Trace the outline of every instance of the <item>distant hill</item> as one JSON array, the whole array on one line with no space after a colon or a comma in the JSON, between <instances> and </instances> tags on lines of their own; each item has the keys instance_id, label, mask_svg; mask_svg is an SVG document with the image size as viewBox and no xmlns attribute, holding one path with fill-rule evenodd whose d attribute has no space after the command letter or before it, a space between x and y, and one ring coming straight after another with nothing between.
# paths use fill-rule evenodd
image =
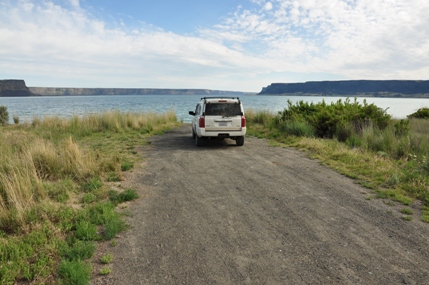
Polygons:
<instances>
[{"instance_id":1,"label":"distant hill","mask_svg":"<svg viewBox=\"0 0 429 285\"><path fill-rule=\"evenodd\" d=\"M275 83L263 88L261 92L257 95L272 95L319 96L346 96L357 97L361 96L372 97L401 97L424 98L429 98L429 80L425 81L409 80L350 80L348 81L313 81L302 83Z\"/></svg>"},{"instance_id":2,"label":"distant hill","mask_svg":"<svg viewBox=\"0 0 429 285\"><path fill-rule=\"evenodd\" d=\"M223 95L238 96L246 94L253 94L251 93L242 92L234 91L227 91L203 89L167 89L145 88L67 88L45 87L29 87L30 91L36 94L46 96L73 96L96 95L204 95L211 96L209 95L218 96Z\"/></svg>"},{"instance_id":3,"label":"distant hill","mask_svg":"<svg viewBox=\"0 0 429 285\"><path fill-rule=\"evenodd\" d=\"M213 90L205 89L167 89L145 88L68 88L46 87L27 87L25 81L20 79L8 79L4 80L0 80L0 97L52 96L73 96L96 95L195 95L218 96L232 96L251 95L255 95L256 93L234 91Z\"/></svg>"},{"instance_id":4,"label":"distant hill","mask_svg":"<svg viewBox=\"0 0 429 285\"><path fill-rule=\"evenodd\" d=\"M24 81L25 80L13 79L8 79L6 80L0 80L0 97L20 97L33 96L36 94L34 94L29 90Z\"/></svg>"}]
</instances>

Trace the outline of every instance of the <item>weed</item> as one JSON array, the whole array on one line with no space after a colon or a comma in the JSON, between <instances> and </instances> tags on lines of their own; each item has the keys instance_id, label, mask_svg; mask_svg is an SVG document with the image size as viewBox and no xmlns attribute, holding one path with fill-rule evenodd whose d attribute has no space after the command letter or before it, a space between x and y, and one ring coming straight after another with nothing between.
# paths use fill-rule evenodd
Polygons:
<instances>
[{"instance_id":1,"label":"weed","mask_svg":"<svg viewBox=\"0 0 429 285\"><path fill-rule=\"evenodd\" d=\"M100 260L103 264L108 264L112 262L113 260L113 255L109 253L108 253L104 255L103 255Z\"/></svg>"},{"instance_id":2,"label":"weed","mask_svg":"<svg viewBox=\"0 0 429 285\"><path fill-rule=\"evenodd\" d=\"M103 185L99 177L94 177L92 178L84 184L83 183L82 189L86 192L91 192L96 190L102 187Z\"/></svg>"},{"instance_id":3,"label":"weed","mask_svg":"<svg viewBox=\"0 0 429 285\"><path fill-rule=\"evenodd\" d=\"M401 208L401 213L408 215L413 215L413 211L411 209L407 208L403 208L402 210Z\"/></svg>"},{"instance_id":4,"label":"weed","mask_svg":"<svg viewBox=\"0 0 429 285\"><path fill-rule=\"evenodd\" d=\"M83 197L82 202L85 204L89 204L95 202L97 199L96 195L92 193L85 193Z\"/></svg>"},{"instance_id":5,"label":"weed","mask_svg":"<svg viewBox=\"0 0 429 285\"><path fill-rule=\"evenodd\" d=\"M102 225L104 224L111 219L118 215L115 211L115 205L109 202L102 202L104 203L99 203L92 205L91 205L87 208L86 209L85 214L85 218L89 219L89 221L95 225Z\"/></svg>"},{"instance_id":6,"label":"weed","mask_svg":"<svg viewBox=\"0 0 429 285\"><path fill-rule=\"evenodd\" d=\"M86 285L89 283L91 274L91 265L84 262L80 260L74 260L70 261L66 260L62 260L60 264L58 272L59 276L62 278L63 284L68 285Z\"/></svg>"},{"instance_id":7,"label":"weed","mask_svg":"<svg viewBox=\"0 0 429 285\"><path fill-rule=\"evenodd\" d=\"M130 189L126 189L126 190L120 193L118 191L114 190L110 190L108 196L109 194L109 197L110 201L116 205L121 203L134 200L138 198L138 195L135 190Z\"/></svg>"},{"instance_id":8,"label":"weed","mask_svg":"<svg viewBox=\"0 0 429 285\"><path fill-rule=\"evenodd\" d=\"M88 259L92 257L96 249L96 244L92 241L73 240L71 245L65 244L61 247L61 255L63 259L71 261L76 260L84 260Z\"/></svg>"},{"instance_id":9,"label":"weed","mask_svg":"<svg viewBox=\"0 0 429 285\"><path fill-rule=\"evenodd\" d=\"M103 230L103 235L105 240L110 240L116 237L117 234L122 231L126 228L126 226L125 222L121 219L120 219L119 215L115 215L112 219L109 219L104 225Z\"/></svg>"},{"instance_id":10,"label":"weed","mask_svg":"<svg viewBox=\"0 0 429 285\"><path fill-rule=\"evenodd\" d=\"M403 220L410 221L414 218L411 216L403 216L401 217Z\"/></svg>"},{"instance_id":11,"label":"weed","mask_svg":"<svg viewBox=\"0 0 429 285\"><path fill-rule=\"evenodd\" d=\"M108 183L109 182L117 182L122 181L122 180L118 174L114 172L110 172L107 178Z\"/></svg>"},{"instance_id":12,"label":"weed","mask_svg":"<svg viewBox=\"0 0 429 285\"><path fill-rule=\"evenodd\" d=\"M97 233L97 229L96 225L88 221L82 220L76 224L76 230L75 235L77 239L84 241L93 241L98 240L101 238L100 237Z\"/></svg>"},{"instance_id":13,"label":"weed","mask_svg":"<svg viewBox=\"0 0 429 285\"><path fill-rule=\"evenodd\" d=\"M121 170L124 171L128 171L132 169L133 167L133 163L132 163L128 161L124 162L121 165ZM135 152L131 152L134 154L135 154Z\"/></svg>"},{"instance_id":14,"label":"weed","mask_svg":"<svg viewBox=\"0 0 429 285\"><path fill-rule=\"evenodd\" d=\"M50 181L45 182L44 181L43 186L48 195L53 201L57 201L58 202L63 203L68 201L70 197L70 193L76 191L76 187L74 182L70 179L64 179L66 180L54 181L56 182Z\"/></svg>"},{"instance_id":15,"label":"weed","mask_svg":"<svg viewBox=\"0 0 429 285\"><path fill-rule=\"evenodd\" d=\"M111 268L106 266L102 268L99 273L101 274L99 275L107 275L111 273Z\"/></svg>"}]
</instances>

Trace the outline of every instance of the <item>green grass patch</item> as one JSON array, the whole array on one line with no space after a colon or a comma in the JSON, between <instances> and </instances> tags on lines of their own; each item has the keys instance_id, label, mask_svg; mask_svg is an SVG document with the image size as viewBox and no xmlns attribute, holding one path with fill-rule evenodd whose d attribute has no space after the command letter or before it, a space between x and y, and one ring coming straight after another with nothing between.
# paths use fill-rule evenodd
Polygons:
<instances>
[{"instance_id":1,"label":"green grass patch","mask_svg":"<svg viewBox=\"0 0 429 285\"><path fill-rule=\"evenodd\" d=\"M91 258L94 254L98 240L110 240L127 227L122 215L116 211L116 206L120 203L138 198L134 190L120 191L111 202L107 181L120 180L122 171L129 171L141 158L136 155L136 147L147 144L147 137L179 125L173 112L162 115L109 112L104 114L97 114L67 119L55 117L34 120L30 123L0 126L0 262L8 266L0 266L0 284L89 284L91 275Z\"/></svg>"}]
</instances>

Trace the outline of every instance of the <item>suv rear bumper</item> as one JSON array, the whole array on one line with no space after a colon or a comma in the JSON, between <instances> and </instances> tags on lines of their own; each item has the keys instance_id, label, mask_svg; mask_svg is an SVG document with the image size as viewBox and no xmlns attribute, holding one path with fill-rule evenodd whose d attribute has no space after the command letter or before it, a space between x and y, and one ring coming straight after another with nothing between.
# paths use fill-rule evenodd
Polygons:
<instances>
[{"instance_id":1,"label":"suv rear bumper","mask_svg":"<svg viewBox=\"0 0 429 285\"><path fill-rule=\"evenodd\" d=\"M246 132L246 128L243 128L239 131L226 131L228 130L222 131L217 130L215 131L207 131L203 128L197 128L196 132L199 137L220 137L224 138L237 137L245 136Z\"/></svg>"}]
</instances>

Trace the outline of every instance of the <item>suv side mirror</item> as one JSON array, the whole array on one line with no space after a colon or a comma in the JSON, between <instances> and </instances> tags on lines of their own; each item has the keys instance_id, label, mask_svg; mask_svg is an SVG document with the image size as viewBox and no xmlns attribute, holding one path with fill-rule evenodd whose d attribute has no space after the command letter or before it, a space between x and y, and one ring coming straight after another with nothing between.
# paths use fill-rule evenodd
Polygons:
<instances>
[{"instance_id":1,"label":"suv side mirror","mask_svg":"<svg viewBox=\"0 0 429 285\"><path fill-rule=\"evenodd\" d=\"M189 111L189 115L195 116L195 112L191 111Z\"/></svg>"}]
</instances>

